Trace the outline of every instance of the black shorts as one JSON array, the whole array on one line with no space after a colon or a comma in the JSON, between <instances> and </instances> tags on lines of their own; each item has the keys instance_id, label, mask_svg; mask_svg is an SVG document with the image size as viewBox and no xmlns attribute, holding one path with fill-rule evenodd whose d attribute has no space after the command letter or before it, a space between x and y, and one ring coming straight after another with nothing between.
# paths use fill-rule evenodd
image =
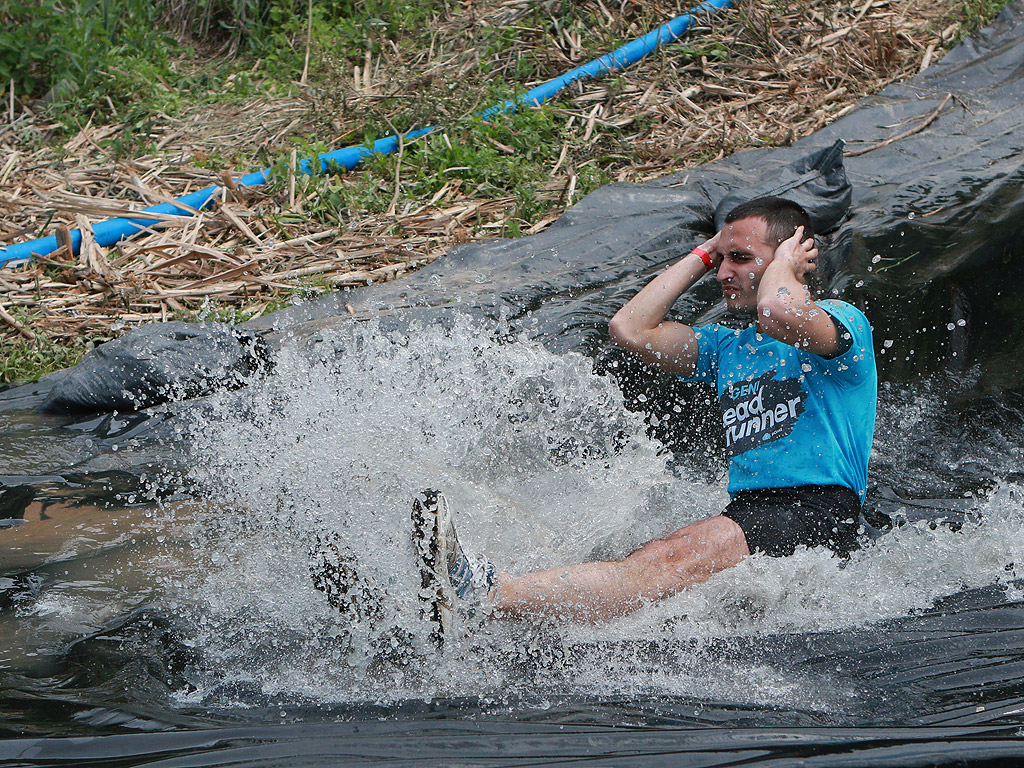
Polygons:
<instances>
[{"instance_id":1,"label":"black shorts","mask_svg":"<svg viewBox=\"0 0 1024 768\"><path fill-rule=\"evenodd\" d=\"M744 532L751 553L759 552L778 557L792 555L798 546L825 546L843 557L858 546L861 503L858 495L849 488L834 485L824 486L809 485L799 487L742 491L736 494L722 514L736 522Z\"/></svg>"}]
</instances>

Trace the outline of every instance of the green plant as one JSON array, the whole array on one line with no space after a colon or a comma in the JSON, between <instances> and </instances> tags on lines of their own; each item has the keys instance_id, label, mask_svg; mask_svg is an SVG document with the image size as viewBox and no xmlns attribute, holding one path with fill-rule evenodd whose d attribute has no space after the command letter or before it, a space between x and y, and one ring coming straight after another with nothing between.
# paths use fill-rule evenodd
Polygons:
<instances>
[{"instance_id":1,"label":"green plant","mask_svg":"<svg viewBox=\"0 0 1024 768\"><path fill-rule=\"evenodd\" d=\"M79 339L69 342L58 342L37 334L34 341L20 340L11 342L3 341L3 352L0 356L0 384L20 382L35 381L42 376L77 364L90 347L86 341Z\"/></svg>"},{"instance_id":2,"label":"green plant","mask_svg":"<svg viewBox=\"0 0 1024 768\"><path fill-rule=\"evenodd\" d=\"M191 312L179 312L175 318L188 322L217 322L235 325L245 322L257 316L278 310L287 305L288 301L282 298L277 298L270 301L240 306L227 303L207 302L198 310Z\"/></svg>"},{"instance_id":3,"label":"green plant","mask_svg":"<svg viewBox=\"0 0 1024 768\"><path fill-rule=\"evenodd\" d=\"M366 159L359 170L320 182L315 194L307 198L306 213L335 222L359 213L383 213L395 201L397 209L423 206L453 180L461 180L461 189L473 195L509 199L515 210L515 217L506 229L508 236L514 236L558 205L572 202L608 180L595 164L585 164L578 169L573 201L565 200L548 192L552 180L549 174L565 144L573 146L579 137L564 129L564 117L551 108L542 107L496 114L488 121L474 115L459 119L423 139L406 144L400 154L375 155ZM492 91L491 98L497 102L508 98L508 92ZM396 170L400 189L395 193Z\"/></svg>"},{"instance_id":4,"label":"green plant","mask_svg":"<svg viewBox=\"0 0 1024 768\"><path fill-rule=\"evenodd\" d=\"M960 28L956 36L950 41L951 45L974 33L992 21L1003 9L1007 4L1009 0L963 0L959 7L958 12L954 14L954 18L960 21Z\"/></svg>"},{"instance_id":5,"label":"green plant","mask_svg":"<svg viewBox=\"0 0 1024 768\"><path fill-rule=\"evenodd\" d=\"M50 83L49 63L60 54L60 18L56 0L7 0L0 9L0 87L7 88L12 83L16 94L27 96L40 96Z\"/></svg>"},{"instance_id":6,"label":"green plant","mask_svg":"<svg viewBox=\"0 0 1024 768\"><path fill-rule=\"evenodd\" d=\"M686 42L676 43L666 48L666 55L672 57L677 64L681 66L704 59L710 62L722 62L729 61L734 54L722 43L694 43L687 40Z\"/></svg>"}]
</instances>

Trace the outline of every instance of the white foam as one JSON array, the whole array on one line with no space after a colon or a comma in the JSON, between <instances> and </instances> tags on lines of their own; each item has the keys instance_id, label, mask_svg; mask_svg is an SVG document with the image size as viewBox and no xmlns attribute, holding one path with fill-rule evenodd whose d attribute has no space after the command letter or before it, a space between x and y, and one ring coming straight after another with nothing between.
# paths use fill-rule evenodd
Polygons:
<instances>
[{"instance_id":1,"label":"white foam","mask_svg":"<svg viewBox=\"0 0 1024 768\"><path fill-rule=\"evenodd\" d=\"M860 626L930 607L937 597L1007 579L1006 564L1020 561L1024 512L1018 490L1008 484L990 497L981 524L969 523L959 534L945 527L907 526L842 563L824 551L804 551L785 559L755 557L707 583L620 620L595 627L565 627L534 632L497 623L468 625L461 645L443 659L431 658L420 624L409 534L409 499L420 488L437 487L449 494L463 540L512 572L625 554L641 543L721 508L726 500L724 486L676 476L661 445L647 435L642 416L628 412L613 380L595 375L588 357L552 354L539 344L463 318L447 330L437 325L384 333L376 323L350 324L327 335L313 349L287 348L273 376L244 390L215 396L188 437L195 468L190 478L207 504L192 529L198 564L184 576L179 595L194 632L188 641L205 652L204 674L191 701L232 682L245 681L263 691L335 701L464 695L499 696L523 691L522 666L551 671L540 686L562 694L643 692L697 695L739 695L739 680L759 680L742 688L754 700L841 708L846 690L819 691L796 675L750 668L724 675L717 660L701 651L716 638L824 631ZM344 621L310 582L309 542L323 531L336 531L365 576L386 593L390 623L410 630L422 659L404 666L373 661L384 633ZM617 647L640 639L672 647L678 663L666 665L625 649L611 671L603 654L560 664L556 645Z\"/></svg>"}]
</instances>

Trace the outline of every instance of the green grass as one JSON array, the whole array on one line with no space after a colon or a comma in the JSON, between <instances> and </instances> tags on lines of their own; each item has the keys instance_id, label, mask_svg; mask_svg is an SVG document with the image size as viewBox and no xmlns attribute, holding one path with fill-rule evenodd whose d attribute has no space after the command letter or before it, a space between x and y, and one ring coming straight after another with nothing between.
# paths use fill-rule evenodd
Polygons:
<instances>
[{"instance_id":1,"label":"green grass","mask_svg":"<svg viewBox=\"0 0 1024 768\"><path fill-rule=\"evenodd\" d=\"M132 134L145 136L146 120L161 112L173 113L186 101L241 98L267 87L268 81L285 88L299 78L305 57L309 4L302 0L5 0L0 3L0 84L13 83L16 96L26 101L46 96L49 114L73 132L89 121L113 120L139 127ZM593 6L564 0L537 4L513 26L466 29L454 53L476 57L475 86L441 94L442 83L424 91L419 102L403 109L395 124L399 131L435 121L441 103L451 116L473 112L473 104L460 103L475 99L491 74L522 82L558 74L546 69L560 65L517 53L526 38L559 40L556 29L579 33L581 63L625 42L621 25L614 29ZM454 13L448 0L317 0L312 5L312 67L322 79L332 68L348 76L368 51L376 54L385 48L428 49L435 21ZM951 16L961 22L956 41L989 23L1008 0L962 0ZM731 51L695 40L672 45L671 55L681 64L704 57L717 62L730 57ZM642 5L623 11L639 29L652 28L660 19ZM115 154L137 151L134 146L114 147Z\"/></svg>"},{"instance_id":2,"label":"green grass","mask_svg":"<svg viewBox=\"0 0 1024 768\"><path fill-rule=\"evenodd\" d=\"M565 118L548 106L495 115L488 122L475 115L454 120L437 132L405 146L401 154L376 155L368 159L356 170L343 175L302 179L303 193L315 186L315 192L305 201L305 215L330 226L345 227L348 219L366 212L384 213L394 198L397 211L407 205L418 206L429 200L452 180L461 179L462 189L478 196L513 199L516 220L503 234L513 237L554 208L568 203L543 192L564 143L584 153L579 133L565 130ZM578 166L574 201L610 180L596 162L588 161ZM273 166L272 183L277 191L283 189L288 179L287 155L279 156ZM497 88L490 95L495 103L510 98L510 94ZM303 156L313 157L319 149L313 144L302 146ZM395 170L399 170L399 195L395 199ZM366 141L371 142L375 135L368 133Z\"/></svg>"},{"instance_id":3,"label":"green grass","mask_svg":"<svg viewBox=\"0 0 1024 768\"><path fill-rule=\"evenodd\" d=\"M21 340L12 342L3 341L3 351L0 355L0 384L36 381L43 375L72 366L78 363L91 346L85 340L78 340L68 343L52 341L38 334L34 341Z\"/></svg>"},{"instance_id":4,"label":"green grass","mask_svg":"<svg viewBox=\"0 0 1024 768\"><path fill-rule=\"evenodd\" d=\"M971 35L991 22L1003 9L1010 0L963 0L959 9L960 22L961 26L957 34L949 44L950 46Z\"/></svg>"},{"instance_id":5,"label":"green grass","mask_svg":"<svg viewBox=\"0 0 1024 768\"><path fill-rule=\"evenodd\" d=\"M257 316L274 312L287 306L296 294L305 299L322 291L297 290L293 292L288 299L273 300L246 306L240 306L229 304L211 303L199 312L186 315L175 315L175 319L187 322L216 322L234 325L246 322ZM266 307L261 306L266 303Z\"/></svg>"},{"instance_id":6,"label":"green grass","mask_svg":"<svg viewBox=\"0 0 1024 768\"><path fill-rule=\"evenodd\" d=\"M50 115L72 133L87 123L113 121L139 127L134 133L145 135L146 121L159 113L175 113L184 102L246 97L260 89L289 86L299 77L304 63L309 15L306 0L19 0L0 1L0 84L13 83L15 95L26 102L42 98ZM351 64L361 62L366 50L379 50L385 41L430 36L432 15L444 11L443 0L410 3L405 0L318 0L313 5L313 45L317 54L314 66L321 60L334 59L341 70L351 73ZM139 147L124 146L126 154Z\"/></svg>"}]
</instances>

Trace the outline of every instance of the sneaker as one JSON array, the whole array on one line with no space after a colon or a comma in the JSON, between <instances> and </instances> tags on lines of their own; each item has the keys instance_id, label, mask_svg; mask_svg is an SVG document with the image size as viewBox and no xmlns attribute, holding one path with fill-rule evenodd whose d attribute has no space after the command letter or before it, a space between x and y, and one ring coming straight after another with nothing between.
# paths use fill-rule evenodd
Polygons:
<instances>
[{"instance_id":1,"label":"sneaker","mask_svg":"<svg viewBox=\"0 0 1024 768\"><path fill-rule=\"evenodd\" d=\"M494 565L484 557L471 557L465 553L457 537L449 505L444 495L436 490L425 490L417 494L412 503L413 537L421 578L421 597L424 602L422 613L424 619L433 626L432 639L439 646L451 631L453 607L456 599L471 603L480 602L493 585L495 574Z\"/></svg>"},{"instance_id":2,"label":"sneaker","mask_svg":"<svg viewBox=\"0 0 1024 768\"><path fill-rule=\"evenodd\" d=\"M340 537L334 532L322 537L317 533L315 542L310 548L311 563L309 567L314 587L326 594L328 602L344 616L352 620L375 622L380 619L383 612L383 593L358 574L353 564L353 558L344 552Z\"/></svg>"}]
</instances>

